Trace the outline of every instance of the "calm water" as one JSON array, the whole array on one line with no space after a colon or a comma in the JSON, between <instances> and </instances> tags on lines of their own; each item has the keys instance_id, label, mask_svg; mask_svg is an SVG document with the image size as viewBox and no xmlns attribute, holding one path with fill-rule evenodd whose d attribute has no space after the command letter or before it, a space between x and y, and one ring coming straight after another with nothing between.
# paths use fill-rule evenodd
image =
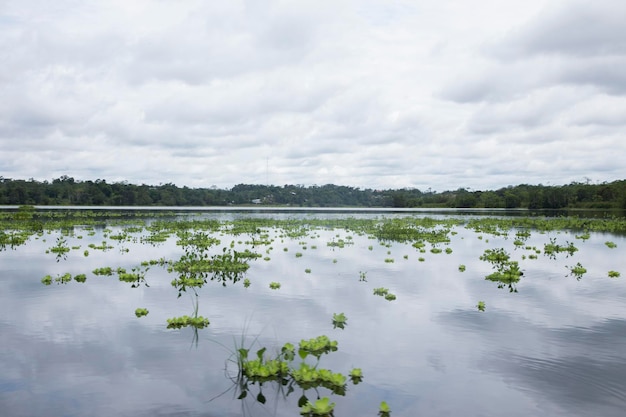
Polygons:
<instances>
[{"instance_id":1,"label":"calm water","mask_svg":"<svg viewBox=\"0 0 626 417\"><path fill-rule=\"evenodd\" d=\"M339 350L323 357L319 365L346 374L353 366L363 369L364 381L356 386L349 383L346 396L334 396L322 387L319 392L336 403L335 416L376 416L381 400L389 403L394 416L624 416L626 405L626 237L595 232L584 242L568 232L533 232L523 247L515 249L515 231L506 236L484 235L457 225L450 236L452 253L421 253L409 243L389 243L388 247L377 240L340 229L312 228L304 237L288 238L279 229L265 228L273 243L252 248L250 235L215 234L222 242L211 250L217 254L234 242L234 249L249 248L270 259L253 259L245 276L252 285L210 282L199 290L198 312L212 322L206 329L166 329L166 318L193 313L193 296L184 292L180 298L170 282L177 276L156 264L146 272L146 285L135 288L113 276L95 276L90 271L103 266L132 268L149 259L179 259L183 253L174 234L160 244L141 243L146 232L131 234L136 240L118 242L104 236L116 235L123 227L113 225L110 232L95 227L93 235L79 227L66 239L68 246L81 247L70 251L65 259L45 252L56 244L60 231L31 237L27 244L0 252L0 416L299 416L299 390L285 397L271 381L261 387L267 403L256 402L259 385L253 385L247 398L241 401L231 379L238 371L231 354L242 341L254 350L264 346L272 353L286 342L296 343L323 334L338 342ZM485 278L494 268L479 258L487 248L505 248L525 271L514 294ZM552 238L561 243L573 242L579 250L571 256L561 252L553 259L542 254L531 260L526 245L542 249ZM355 213L257 213L255 217L310 218L341 218ZM56 277L65 273L88 275L85 283L42 285L44 275ZM344 330L332 328L332 314L343 312L349 319ZM398 297L393 302L372 294L375 287L386 287ZM207 217L233 220L251 213L205 213ZM568 273L578 261L588 270L579 281ZM100 245L104 239L114 248L105 251L88 248L89 243ZM140 306L150 310L148 317L136 318L134 312ZM340 239L351 243L342 248L326 245ZM608 270L621 271L621 278L607 278ZM282 283L278 291L268 288L271 281ZM485 301L485 312L477 311L477 301ZM616 249L607 248L605 241L617 243ZM359 217L382 216L360 212ZM367 281L359 281L363 271Z\"/></svg>"}]
</instances>

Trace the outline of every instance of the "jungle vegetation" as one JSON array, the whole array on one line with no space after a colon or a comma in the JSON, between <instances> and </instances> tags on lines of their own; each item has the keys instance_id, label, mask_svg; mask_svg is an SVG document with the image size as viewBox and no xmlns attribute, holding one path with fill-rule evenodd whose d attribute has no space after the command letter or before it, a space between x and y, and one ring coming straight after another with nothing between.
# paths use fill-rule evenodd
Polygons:
<instances>
[{"instance_id":1,"label":"jungle vegetation","mask_svg":"<svg viewBox=\"0 0 626 417\"><path fill-rule=\"evenodd\" d=\"M65 205L88 206L219 206L259 204L263 205L307 207L353 207L442 208L514 208L537 209L570 209L583 208L606 209L626 209L626 179L607 183L573 182L566 185L532 185L524 184L492 190L479 191L462 188L452 191L439 192L405 188L401 189L377 190L328 184L320 186L286 185L281 186L265 185L239 184L229 189L179 187L171 183L156 185L137 185L126 182L110 183L103 179L81 181L65 175L50 181L25 180L0 177L0 205Z\"/></svg>"}]
</instances>

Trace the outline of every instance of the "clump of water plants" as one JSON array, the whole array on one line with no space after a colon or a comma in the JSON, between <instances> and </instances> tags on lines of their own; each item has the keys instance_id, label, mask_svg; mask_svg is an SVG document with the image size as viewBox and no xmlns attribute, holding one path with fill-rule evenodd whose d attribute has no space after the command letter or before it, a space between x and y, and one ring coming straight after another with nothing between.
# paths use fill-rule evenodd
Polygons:
<instances>
[{"instance_id":1,"label":"clump of water plants","mask_svg":"<svg viewBox=\"0 0 626 417\"><path fill-rule=\"evenodd\" d=\"M303 360L307 355L311 355L319 359L322 354L326 354L337 350L337 341L331 341L326 335L322 335L308 340L302 340L300 341L298 354Z\"/></svg>"},{"instance_id":2,"label":"clump of water plants","mask_svg":"<svg viewBox=\"0 0 626 417\"><path fill-rule=\"evenodd\" d=\"M308 274L312 273L311 272L311 269L310 268L306 268L304 272Z\"/></svg>"},{"instance_id":3,"label":"clump of water plants","mask_svg":"<svg viewBox=\"0 0 626 417\"><path fill-rule=\"evenodd\" d=\"M135 314L137 318L145 316L149 313L148 309L144 308L138 308L135 310Z\"/></svg>"},{"instance_id":4,"label":"clump of water plants","mask_svg":"<svg viewBox=\"0 0 626 417\"><path fill-rule=\"evenodd\" d=\"M269 284L269 288L275 290L279 289L281 286L282 285L278 282L272 282Z\"/></svg>"},{"instance_id":5,"label":"clump of water plants","mask_svg":"<svg viewBox=\"0 0 626 417\"><path fill-rule=\"evenodd\" d=\"M510 255L502 248L498 248L494 249L486 249L479 259L485 261L489 262L493 264L499 264L509 261Z\"/></svg>"},{"instance_id":6,"label":"clump of water plants","mask_svg":"<svg viewBox=\"0 0 626 417\"><path fill-rule=\"evenodd\" d=\"M210 324L209 320L201 316L190 317L190 316L185 315L180 317L175 317L167 319L167 329L179 329L183 327L193 327L197 329L201 329L206 327Z\"/></svg>"},{"instance_id":7,"label":"clump of water plants","mask_svg":"<svg viewBox=\"0 0 626 417\"><path fill-rule=\"evenodd\" d=\"M333 328L337 328L344 329L347 324L347 318L344 313L334 313L333 316L332 320Z\"/></svg>"},{"instance_id":8,"label":"clump of water plants","mask_svg":"<svg viewBox=\"0 0 626 417\"><path fill-rule=\"evenodd\" d=\"M77 282L82 283L86 282L86 274L79 274L74 276L74 280Z\"/></svg>"},{"instance_id":9,"label":"clump of water plants","mask_svg":"<svg viewBox=\"0 0 626 417\"><path fill-rule=\"evenodd\" d=\"M590 233L587 231L579 235L575 235L575 238L580 239L584 241L590 238Z\"/></svg>"},{"instance_id":10,"label":"clump of water plants","mask_svg":"<svg viewBox=\"0 0 626 417\"><path fill-rule=\"evenodd\" d=\"M384 298L388 301L392 301L397 299L396 295L392 293L389 293L384 296Z\"/></svg>"},{"instance_id":11,"label":"clump of water plants","mask_svg":"<svg viewBox=\"0 0 626 417\"><path fill-rule=\"evenodd\" d=\"M498 288L504 288L505 285L508 286L510 292L518 292L518 291L515 285L520 279L523 274L517 261L505 261L507 262L500 263L496 265L496 272L488 275L484 278L487 280L498 282Z\"/></svg>"},{"instance_id":12,"label":"clump of water plants","mask_svg":"<svg viewBox=\"0 0 626 417\"><path fill-rule=\"evenodd\" d=\"M379 288L375 288L373 291L374 295L384 296L384 295L388 294L389 290L387 288L381 287Z\"/></svg>"},{"instance_id":13,"label":"clump of water plants","mask_svg":"<svg viewBox=\"0 0 626 417\"><path fill-rule=\"evenodd\" d=\"M244 287L247 288L251 285L251 281L247 278L245 278L243 282Z\"/></svg>"},{"instance_id":14,"label":"clump of water plants","mask_svg":"<svg viewBox=\"0 0 626 417\"><path fill-rule=\"evenodd\" d=\"M544 253L554 259L557 253L566 252L571 256L578 250L572 243L568 242L564 245L557 244L555 238L551 238L549 243L544 244Z\"/></svg>"},{"instance_id":15,"label":"clump of water plants","mask_svg":"<svg viewBox=\"0 0 626 417\"><path fill-rule=\"evenodd\" d=\"M148 269L148 268L135 267L131 269L131 272L127 272L126 269L120 267L115 271L117 272L119 281L131 283L131 288L138 288L142 282L146 287L149 287L145 280L145 275Z\"/></svg>"},{"instance_id":16,"label":"clump of water plants","mask_svg":"<svg viewBox=\"0 0 626 417\"><path fill-rule=\"evenodd\" d=\"M302 339L296 348L292 343L285 343L275 357L267 357L265 347L258 350L254 359L248 359L249 349L241 347L236 352L239 371L236 383L241 392L238 398L242 399L246 397L251 385L259 383L259 393L256 398L261 403L266 402L261 390L262 383L274 382L286 387L286 396L294 391L295 386L302 389L303 393L298 402L299 406L308 413L303 415L328 415L314 413L328 411L328 408L316 407L314 403L308 406L309 401L305 394L305 390L314 389L319 396L318 388L325 388L337 395L345 395L347 378L345 375L318 367L321 356L337 350L337 342L330 340L327 336L323 335L308 340ZM361 370L355 367L350 373L350 379L355 384L361 382L363 377ZM316 357L316 364L312 365L306 362L308 357ZM297 367L293 363L296 358L296 350L298 356L302 361Z\"/></svg>"},{"instance_id":17,"label":"clump of water plants","mask_svg":"<svg viewBox=\"0 0 626 417\"><path fill-rule=\"evenodd\" d=\"M478 310L482 312L484 312L486 306L484 301L479 301L477 305Z\"/></svg>"},{"instance_id":18,"label":"clump of water plants","mask_svg":"<svg viewBox=\"0 0 626 417\"><path fill-rule=\"evenodd\" d=\"M313 403L307 400L306 404L302 405L300 409L300 415L307 417L329 417L333 415L333 410L335 406L334 402L331 403L328 397L323 397L318 399Z\"/></svg>"},{"instance_id":19,"label":"clump of water plants","mask_svg":"<svg viewBox=\"0 0 626 417\"><path fill-rule=\"evenodd\" d=\"M462 265L459 265L458 269L460 272L464 272L466 270L466 266L464 264L460 264Z\"/></svg>"},{"instance_id":20,"label":"clump of water plants","mask_svg":"<svg viewBox=\"0 0 626 417\"><path fill-rule=\"evenodd\" d=\"M95 275L101 275L109 276L113 275L113 270L112 268L107 266L108 267L103 267L94 269L92 272Z\"/></svg>"},{"instance_id":21,"label":"clump of water plants","mask_svg":"<svg viewBox=\"0 0 626 417\"><path fill-rule=\"evenodd\" d=\"M612 270L608 272L608 276L611 278L616 278L620 277L620 272Z\"/></svg>"},{"instance_id":22,"label":"clump of water plants","mask_svg":"<svg viewBox=\"0 0 626 417\"><path fill-rule=\"evenodd\" d=\"M61 258L66 259L66 254L71 250L69 246L67 246L67 242L65 238L63 236L59 236L56 241L56 245L49 249L49 251L56 254L57 256L57 263Z\"/></svg>"},{"instance_id":23,"label":"clump of water plants","mask_svg":"<svg viewBox=\"0 0 626 417\"><path fill-rule=\"evenodd\" d=\"M381 287L379 288L375 288L374 291L374 295L383 296L386 300L391 301L396 300L396 295L390 292L387 288Z\"/></svg>"},{"instance_id":24,"label":"clump of water plants","mask_svg":"<svg viewBox=\"0 0 626 417\"><path fill-rule=\"evenodd\" d=\"M617 247L617 244L611 241L606 241L605 244L607 247L612 249Z\"/></svg>"},{"instance_id":25,"label":"clump of water plants","mask_svg":"<svg viewBox=\"0 0 626 417\"><path fill-rule=\"evenodd\" d=\"M587 271L587 269L583 267L581 263L579 261L575 266L569 267L567 268L570 270L570 274L574 276L579 281L582 277Z\"/></svg>"},{"instance_id":26,"label":"clump of water plants","mask_svg":"<svg viewBox=\"0 0 626 417\"><path fill-rule=\"evenodd\" d=\"M57 283L58 284L66 284L72 281L72 275L69 273L65 273L54 278L50 275L47 275L41 279L41 282L45 285L50 285L53 281ZM80 280L77 280L78 281L80 282ZM79 278L80 279L80 275Z\"/></svg>"}]
</instances>

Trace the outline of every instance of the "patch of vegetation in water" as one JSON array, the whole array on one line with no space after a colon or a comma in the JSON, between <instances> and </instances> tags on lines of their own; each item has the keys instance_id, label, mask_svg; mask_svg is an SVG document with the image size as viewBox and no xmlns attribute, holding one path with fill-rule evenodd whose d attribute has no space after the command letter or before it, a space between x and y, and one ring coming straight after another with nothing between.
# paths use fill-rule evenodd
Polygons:
<instances>
[{"instance_id":1,"label":"patch of vegetation in water","mask_svg":"<svg viewBox=\"0 0 626 417\"><path fill-rule=\"evenodd\" d=\"M333 328L337 328L344 329L347 324L347 318L343 312L341 313L334 313L332 319Z\"/></svg>"},{"instance_id":2,"label":"patch of vegetation in water","mask_svg":"<svg viewBox=\"0 0 626 417\"><path fill-rule=\"evenodd\" d=\"M197 316L193 317L185 315L180 317L175 317L167 319L167 329L179 329L185 327L193 327L197 329L202 329L206 327L210 324L209 320L201 316Z\"/></svg>"}]
</instances>

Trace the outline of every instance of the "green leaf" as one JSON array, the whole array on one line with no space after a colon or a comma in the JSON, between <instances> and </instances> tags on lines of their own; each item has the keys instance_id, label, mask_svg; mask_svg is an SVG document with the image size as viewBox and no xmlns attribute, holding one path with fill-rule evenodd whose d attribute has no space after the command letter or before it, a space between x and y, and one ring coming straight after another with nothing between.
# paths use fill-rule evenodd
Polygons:
<instances>
[{"instance_id":1,"label":"green leaf","mask_svg":"<svg viewBox=\"0 0 626 417\"><path fill-rule=\"evenodd\" d=\"M307 351L303 349L299 349L298 351L298 355L302 358L300 359L304 359L308 356L308 352Z\"/></svg>"},{"instance_id":2,"label":"green leaf","mask_svg":"<svg viewBox=\"0 0 626 417\"><path fill-rule=\"evenodd\" d=\"M249 349L240 348L239 350L238 348L238 352L241 358L242 359L244 360L248 358L248 355Z\"/></svg>"},{"instance_id":3,"label":"green leaf","mask_svg":"<svg viewBox=\"0 0 626 417\"><path fill-rule=\"evenodd\" d=\"M388 404L384 401L382 401L380 405L380 411L385 412L390 412L390 408Z\"/></svg>"}]
</instances>

